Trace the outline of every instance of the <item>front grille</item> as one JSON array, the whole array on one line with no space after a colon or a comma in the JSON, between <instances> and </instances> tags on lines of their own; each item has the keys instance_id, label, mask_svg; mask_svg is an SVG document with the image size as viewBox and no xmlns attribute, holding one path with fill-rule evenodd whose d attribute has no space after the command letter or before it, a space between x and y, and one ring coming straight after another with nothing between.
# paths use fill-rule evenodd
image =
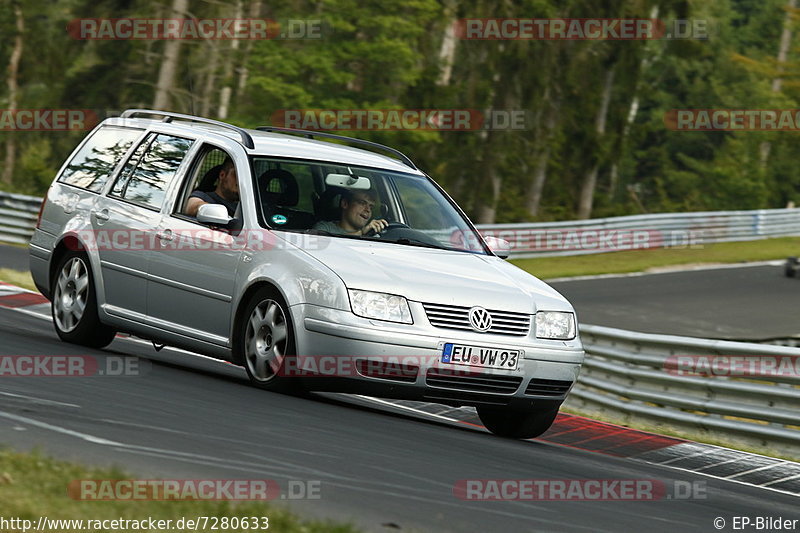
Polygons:
<instances>
[{"instance_id":1,"label":"front grille","mask_svg":"<svg viewBox=\"0 0 800 533\"><path fill-rule=\"evenodd\" d=\"M525 395L550 396L556 397L565 395L574 382L570 381L545 379L531 379L525 392Z\"/></svg>"},{"instance_id":2,"label":"front grille","mask_svg":"<svg viewBox=\"0 0 800 533\"><path fill-rule=\"evenodd\" d=\"M474 331L469 321L469 307L446 305L430 303L422 303L429 321L433 326L441 328ZM495 310L487 310L492 316L492 327L485 333L522 336L529 334L531 321L531 315L527 314Z\"/></svg>"},{"instance_id":3,"label":"front grille","mask_svg":"<svg viewBox=\"0 0 800 533\"><path fill-rule=\"evenodd\" d=\"M467 373L457 370L429 369L426 375L426 384L433 387L474 392L501 394L513 394L519 387L522 381L522 376L514 376L483 374L475 375L475 372Z\"/></svg>"}]
</instances>

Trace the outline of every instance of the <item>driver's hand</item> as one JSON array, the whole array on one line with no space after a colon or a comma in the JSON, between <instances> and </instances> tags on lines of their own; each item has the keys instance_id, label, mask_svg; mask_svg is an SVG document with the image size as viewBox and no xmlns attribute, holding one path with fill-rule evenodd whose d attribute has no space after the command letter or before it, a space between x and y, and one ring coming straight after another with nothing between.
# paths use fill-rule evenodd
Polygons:
<instances>
[{"instance_id":1,"label":"driver's hand","mask_svg":"<svg viewBox=\"0 0 800 533\"><path fill-rule=\"evenodd\" d=\"M362 228L361 233L362 235L366 235L370 233L370 232L379 233L385 229L389 224L386 220L382 219L373 219Z\"/></svg>"}]
</instances>

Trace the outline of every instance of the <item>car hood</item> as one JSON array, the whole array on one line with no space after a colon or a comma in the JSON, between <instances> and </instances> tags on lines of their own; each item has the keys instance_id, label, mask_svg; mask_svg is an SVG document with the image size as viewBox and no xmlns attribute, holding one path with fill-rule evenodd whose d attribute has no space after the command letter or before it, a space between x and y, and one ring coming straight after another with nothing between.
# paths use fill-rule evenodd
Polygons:
<instances>
[{"instance_id":1,"label":"car hood","mask_svg":"<svg viewBox=\"0 0 800 533\"><path fill-rule=\"evenodd\" d=\"M314 249L304 248L306 252L333 270L344 282L349 289L360 289L401 295L413 301L472 307L478 305L491 309L533 314L538 310L574 311L568 301L551 287L524 271L497 257L476 254L353 239L321 236Z\"/></svg>"}]
</instances>

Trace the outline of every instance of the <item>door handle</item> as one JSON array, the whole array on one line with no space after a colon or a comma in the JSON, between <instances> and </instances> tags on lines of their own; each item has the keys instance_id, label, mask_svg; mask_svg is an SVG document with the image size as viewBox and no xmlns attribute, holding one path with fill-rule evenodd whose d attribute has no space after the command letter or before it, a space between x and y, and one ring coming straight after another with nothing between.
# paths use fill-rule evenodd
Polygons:
<instances>
[{"instance_id":1,"label":"door handle","mask_svg":"<svg viewBox=\"0 0 800 533\"><path fill-rule=\"evenodd\" d=\"M94 215L98 222L104 222L108 221L110 217L109 213L107 209L104 209L100 211L92 211L93 216Z\"/></svg>"},{"instance_id":2,"label":"door handle","mask_svg":"<svg viewBox=\"0 0 800 533\"><path fill-rule=\"evenodd\" d=\"M157 237L162 241L171 241L174 239L174 235L172 231L168 229L157 233Z\"/></svg>"}]
</instances>

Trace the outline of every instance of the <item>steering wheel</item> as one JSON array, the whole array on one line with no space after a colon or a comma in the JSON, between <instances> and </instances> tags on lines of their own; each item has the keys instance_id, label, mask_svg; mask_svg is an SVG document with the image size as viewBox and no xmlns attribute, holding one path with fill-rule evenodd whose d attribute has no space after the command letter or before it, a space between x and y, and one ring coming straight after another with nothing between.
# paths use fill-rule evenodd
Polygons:
<instances>
[{"instance_id":1,"label":"steering wheel","mask_svg":"<svg viewBox=\"0 0 800 533\"><path fill-rule=\"evenodd\" d=\"M389 231L402 228L411 229L408 225L403 223L397 222L389 222L387 226L379 233L374 230L375 229L371 230L364 235L366 237L370 237L378 235L378 237L381 233L385 233Z\"/></svg>"}]
</instances>

